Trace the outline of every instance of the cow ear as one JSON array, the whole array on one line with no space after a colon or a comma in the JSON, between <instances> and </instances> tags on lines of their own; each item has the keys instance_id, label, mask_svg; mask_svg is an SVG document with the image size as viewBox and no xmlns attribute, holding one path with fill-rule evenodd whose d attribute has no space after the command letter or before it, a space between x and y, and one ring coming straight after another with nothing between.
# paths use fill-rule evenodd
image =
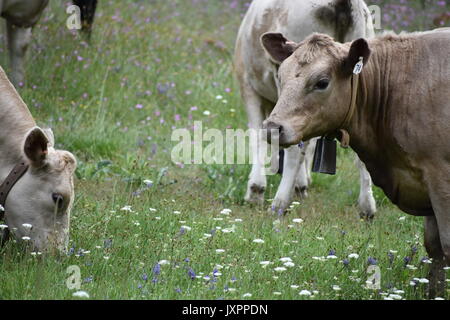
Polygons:
<instances>
[{"instance_id":1,"label":"cow ear","mask_svg":"<svg viewBox=\"0 0 450 320\"><path fill-rule=\"evenodd\" d=\"M38 127L35 127L29 131L26 137L24 145L24 152L26 156L30 161L33 166L37 167L41 167L45 162L48 152L48 145L49 141L43 130Z\"/></svg>"},{"instance_id":2,"label":"cow ear","mask_svg":"<svg viewBox=\"0 0 450 320\"><path fill-rule=\"evenodd\" d=\"M363 64L365 65L370 57L371 51L368 44L366 40L361 38L352 42L348 55L345 59L343 68L346 75L352 75L355 65L359 62L360 57L363 57Z\"/></svg>"},{"instance_id":3,"label":"cow ear","mask_svg":"<svg viewBox=\"0 0 450 320\"><path fill-rule=\"evenodd\" d=\"M54 134L51 128L45 128L43 129L42 129L47 137L49 141L49 145L50 147L54 147L55 143L54 136Z\"/></svg>"},{"instance_id":4,"label":"cow ear","mask_svg":"<svg viewBox=\"0 0 450 320\"><path fill-rule=\"evenodd\" d=\"M261 36L261 43L266 52L268 53L272 61L278 64L280 64L291 55L295 51L297 44L294 42L289 41L280 33L266 33Z\"/></svg>"}]
</instances>

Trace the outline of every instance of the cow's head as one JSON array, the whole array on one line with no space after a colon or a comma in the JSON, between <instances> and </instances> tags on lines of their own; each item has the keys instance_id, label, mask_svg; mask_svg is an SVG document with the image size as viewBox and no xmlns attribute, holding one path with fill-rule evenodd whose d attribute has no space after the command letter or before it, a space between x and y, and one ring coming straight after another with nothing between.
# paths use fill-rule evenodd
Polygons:
<instances>
[{"instance_id":1,"label":"cow's head","mask_svg":"<svg viewBox=\"0 0 450 320\"><path fill-rule=\"evenodd\" d=\"M52 131L48 129L44 131L38 127L34 127L26 135L23 142L25 161L29 163L29 168L25 173L16 183L11 190L5 202L5 220L13 236L19 241L29 241L34 249L41 251L65 250L68 244L70 212L74 197L73 174L76 167L76 160L70 152L54 149L54 139Z\"/></svg>"},{"instance_id":2,"label":"cow's head","mask_svg":"<svg viewBox=\"0 0 450 320\"><path fill-rule=\"evenodd\" d=\"M278 76L280 90L278 102L269 117L264 123L264 127L271 132L279 132L279 145L286 146L296 144L302 140L306 140L332 132L339 128L347 114L351 98L351 76L353 68L362 55L365 64L370 55L370 50L367 43L364 39L359 39L348 45L334 42L332 38L323 34L313 34L299 44L289 41L279 33L267 33L262 36L261 41L263 46L273 62L279 65Z\"/></svg>"}]
</instances>

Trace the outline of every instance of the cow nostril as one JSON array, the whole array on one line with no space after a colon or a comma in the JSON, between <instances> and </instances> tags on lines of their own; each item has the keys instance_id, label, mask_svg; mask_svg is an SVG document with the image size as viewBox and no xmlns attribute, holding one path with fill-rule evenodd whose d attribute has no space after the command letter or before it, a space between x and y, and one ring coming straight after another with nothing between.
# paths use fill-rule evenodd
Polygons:
<instances>
[{"instance_id":1,"label":"cow nostril","mask_svg":"<svg viewBox=\"0 0 450 320\"><path fill-rule=\"evenodd\" d=\"M278 131L278 133L281 133L283 130L283 126L277 123L272 121L269 121L265 123L265 129L272 131L273 130Z\"/></svg>"},{"instance_id":2,"label":"cow nostril","mask_svg":"<svg viewBox=\"0 0 450 320\"><path fill-rule=\"evenodd\" d=\"M60 208L62 207L64 198L63 197L61 194L57 193L52 193L52 197L53 201L55 204L56 205Z\"/></svg>"}]
</instances>

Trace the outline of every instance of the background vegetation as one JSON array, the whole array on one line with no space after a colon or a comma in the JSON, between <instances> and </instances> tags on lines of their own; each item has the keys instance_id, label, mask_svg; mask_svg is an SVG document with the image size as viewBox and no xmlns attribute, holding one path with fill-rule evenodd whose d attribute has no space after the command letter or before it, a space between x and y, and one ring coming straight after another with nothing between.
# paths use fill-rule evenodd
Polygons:
<instances>
[{"instance_id":1,"label":"background vegetation","mask_svg":"<svg viewBox=\"0 0 450 320\"><path fill-rule=\"evenodd\" d=\"M352 151L339 150L337 176L315 175L309 197L293 207L286 216L279 217L266 211L281 179L277 176L270 177L264 207L252 207L242 202L250 169L249 165L176 165L170 159L172 129L192 127L194 120L203 121L203 128L247 128L247 119L232 71L232 56L237 29L248 5L247 1L225 0L203 0L137 1L100 1L91 44L65 27L67 3L52 1L35 29L27 63L27 85L19 90L39 125L53 127L58 147L72 151L78 159L75 203L72 214L70 249L67 256L45 258L22 253L10 242L0 255L0 299L71 299L73 292L66 287L67 266L79 265L83 280L82 289L95 299L375 299L425 299L427 260L422 243L423 219L406 215L390 204L381 191L375 188L378 211L372 224L359 220L356 201L359 190L358 176ZM447 1L371 1L381 7L383 28L396 30L422 30L448 23L442 14L450 11ZM381 272L381 290L365 290L369 264L377 264ZM0 49L0 64L9 72L4 44ZM307 289L313 296L298 294Z\"/></svg>"}]
</instances>

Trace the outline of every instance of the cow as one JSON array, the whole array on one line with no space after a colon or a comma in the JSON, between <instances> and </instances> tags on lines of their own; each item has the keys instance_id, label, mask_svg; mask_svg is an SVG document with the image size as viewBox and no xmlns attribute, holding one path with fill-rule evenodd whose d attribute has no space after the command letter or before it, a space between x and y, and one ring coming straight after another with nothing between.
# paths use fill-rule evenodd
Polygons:
<instances>
[{"instance_id":1,"label":"cow","mask_svg":"<svg viewBox=\"0 0 450 320\"><path fill-rule=\"evenodd\" d=\"M0 0L0 9L1 17L6 18L7 34L7 40L11 70L11 81L16 88L23 86L25 81L25 65L24 65L27 48L31 40L32 27L37 23L41 16L43 11L49 3L49 0ZM97 0L74 0L73 2L80 7L81 23L82 29L90 39L91 30L97 4Z\"/></svg>"},{"instance_id":2,"label":"cow","mask_svg":"<svg viewBox=\"0 0 450 320\"><path fill-rule=\"evenodd\" d=\"M443 292L445 285L443 268L450 263L450 57L450 27L427 32L397 35L391 34L367 40L362 38L343 44L324 34L313 34L298 44L289 40L279 33L265 33L260 40L266 51L279 66L280 96L276 105L263 127L269 130L269 139L278 137L280 145L287 147L317 136L338 136L337 132L344 130L348 133L350 146L358 155L367 168L374 182L399 209L411 215L424 216L424 242L428 255L433 259L430 271L430 297Z\"/></svg>"},{"instance_id":3,"label":"cow","mask_svg":"<svg viewBox=\"0 0 450 320\"><path fill-rule=\"evenodd\" d=\"M0 220L5 220L0 223L0 242L4 244L8 236L12 235L17 241L26 243L30 249L42 252L64 252L68 245L70 213L74 198L73 174L76 168L76 160L71 152L54 149L54 135L50 129L42 129L37 126L29 110L1 68L0 69L0 128Z\"/></svg>"},{"instance_id":4,"label":"cow","mask_svg":"<svg viewBox=\"0 0 450 320\"><path fill-rule=\"evenodd\" d=\"M374 31L371 15L365 3L361 0L316 0L306 1L284 0L254 0L250 6L244 18L239 30L236 42L234 64L235 70L240 86L241 95L245 105L249 121L250 128L257 130L261 128L263 121L273 109L278 99L279 94L278 89L277 66L264 51L259 41L262 34L269 31L276 32L281 32L294 41L301 41L313 32L320 32L329 34L342 42L353 40L360 37L374 37ZM305 143L302 149L295 146L285 149L282 179L280 185L270 208L277 213L285 212L291 202L294 191L300 196L307 196L307 188L311 181L311 164L316 140ZM360 172L360 193L358 202L361 216L372 218L376 210L376 206L372 191L372 181L363 163L357 160ZM260 161L253 161L246 192L245 200L252 203L263 203L266 186L266 177ZM260 141L264 138L260 137L255 140L250 141L253 159L261 158Z\"/></svg>"}]
</instances>

